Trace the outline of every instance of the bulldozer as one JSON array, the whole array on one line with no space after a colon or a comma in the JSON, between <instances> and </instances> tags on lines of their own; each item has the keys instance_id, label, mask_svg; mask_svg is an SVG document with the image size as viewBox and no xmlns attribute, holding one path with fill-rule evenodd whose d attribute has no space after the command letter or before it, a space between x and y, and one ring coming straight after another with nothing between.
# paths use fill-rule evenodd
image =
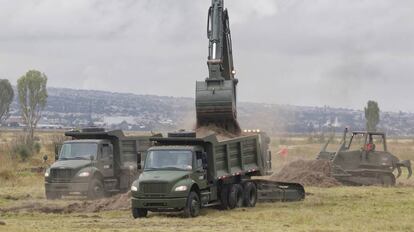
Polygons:
<instances>
[{"instance_id":1,"label":"bulldozer","mask_svg":"<svg viewBox=\"0 0 414 232\"><path fill-rule=\"evenodd\" d=\"M207 66L208 64L209 75L204 81L196 81L196 105L197 127L200 127L213 125L220 128L237 135L241 132L239 124L237 120L236 99L236 88L238 81L235 77L236 72L233 63L232 44L228 11L224 8L224 4L223 0L212 0L212 4L208 11L207 28L207 36L209 40Z\"/></svg>"},{"instance_id":2,"label":"bulldozer","mask_svg":"<svg viewBox=\"0 0 414 232\"><path fill-rule=\"evenodd\" d=\"M323 145L316 159L329 160L332 162L332 176L345 185L373 185L394 186L397 178L401 176L402 172L401 168L404 167L408 170L408 179L412 174L411 161L407 160L400 161L397 157L389 152L387 146L386 134L382 132L358 131L354 131L348 134L348 129L346 128L339 146L335 152L327 151L327 147L332 140L332 137ZM393 175L395 170L397 170L397 176Z\"/></svg>"}]
</instances>

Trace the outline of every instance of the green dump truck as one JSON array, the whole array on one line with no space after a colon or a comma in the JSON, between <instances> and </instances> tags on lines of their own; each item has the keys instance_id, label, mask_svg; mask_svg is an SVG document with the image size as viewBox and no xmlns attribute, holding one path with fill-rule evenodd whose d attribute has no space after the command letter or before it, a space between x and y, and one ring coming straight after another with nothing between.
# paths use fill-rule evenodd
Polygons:
<instances>
[{"instance_id":1,"label":"green dump truck","mask_svg":"<svg viewBox=\"0 0 414 232\"><path fill-rule=\"evenodd\" d=\"M115 193L128 191L132 183L139 175L141 163L141 156L145 155L146 150L151 146L150 138L154 136L125 136L121 130L106 131L101 128L87 128L77 131L68 131L64 135L72 138L72 140L65 141L57 151L55 155L55 162L45 171L45 193L47 199L56 199L60 198L64 195L84 195L91 199L95 199Z\"/></svg>"},{"instance_id":2,"label":"green dump truck","mask_svg":"<svg viewBox=\"0 0 414 232\"><path fill-rule=\"evenodd\" d=\"M145 162L143 172L131 186L132 196L132 214L134 218L145 217L149 211L159 212L166 211L183 211L186 217L198 217L201 207L217 206L223 209L233 209L237 207L254 207L258 199L265 200L291 201L304 199L305 193L302 185L294 183L285 183L266 180L251 179L255 176L264 176L270 174L271 166L270 152L268 150L269 138L263 133L254 134L221 141L213 134L203 138L197 138L195 133L179 132L171 133L167 137L149 139L155 143L148 151Z\"/></svg>"}]
</instances>

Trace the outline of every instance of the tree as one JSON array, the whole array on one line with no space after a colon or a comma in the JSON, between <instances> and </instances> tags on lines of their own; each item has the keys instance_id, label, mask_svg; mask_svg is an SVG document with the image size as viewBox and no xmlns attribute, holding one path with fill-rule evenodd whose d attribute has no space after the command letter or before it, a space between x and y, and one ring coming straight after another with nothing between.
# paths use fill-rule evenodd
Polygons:
<instances>
[{"instance_id":1,"label":"tree","mask_svg":"<svg viewBox=\"0 0 414 232\"><path fill-rule=\"evenodd\" d=\"M27 140L28 144L33 145L34 131L41 116L41 112L46 105L48 95L46 87L47 81L46 75L38 71L34 70L29 70L25 75L18 79L17 83L18 95L22 116L25 123L28 134L27 135Z\"/></svg>"},{"instance_id":2,"label":"tree","mask_svg":"<svg viewBox=\"0 0 414 232\"><path fill-rule=\"evenodd\" d=\"M369 131L376 131L378 123L379 123L380 119L380 114L379 116L380 110L377 102L369 100L367 104L367 107L364 108L365 112L366 124L366 129Z\"/></svg>"},{"instance_id":3,"label":"tree","mask_svg":"<svg viewBox=\"0 0 414 232\"><path fill-rule=\"evenodd\" d=\"M7 79L0 79L0 125L3 119L4 121L9 115L10 106L13 100L14 96L14 92L12 87L10 83Z\"/></svg>"}]
</instances>

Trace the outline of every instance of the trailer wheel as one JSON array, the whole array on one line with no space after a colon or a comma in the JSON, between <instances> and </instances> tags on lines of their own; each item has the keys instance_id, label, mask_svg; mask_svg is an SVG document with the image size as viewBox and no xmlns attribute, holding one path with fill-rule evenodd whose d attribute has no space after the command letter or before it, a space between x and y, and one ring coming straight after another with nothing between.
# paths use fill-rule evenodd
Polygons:
<instances>
[{"instance_id":1,"label":"trailer wheel","mask_svg":"<svg viewBox=\"0 0 414 232\"><path fill-rule=\"evenodd\" d=\"M148 210L147 209L139 208L132 208L132 215L134 219L141 218L143 218L147 216L148 212Z\"/></svg>"},{"instance_id":2,"label":"trailer wheel","mask_svg":"<svg viewBox=\"0 0 414 232\"><path fill-rule=\"evenodd\" d=\"M201 205L199 197L197 193L193 191L191 191L187 199L186 205L184 209L184 216L188 218L191 217L197 217L200 213Z\"/></svg>"},{"instance_id":3,"label":"trailer wheel","mask_svg":"<svg viewBox=\"0 0 414 232\"><path fill-rule=\"evenodd\" d=\"M243 189L241 185L239 184L235 184L231 185L228 196L228 203L229 209L233 209L237 207L242 207L243 203Z\"/></svg>"},{"instance_id":4,"label":"trailer wheel","mask_svg":"<svg viewBox=\"0 0 414 232\"><path fill-rule=\"evenodd\" d=\"M220 200L221 202L220 209L225 210L227 210L229 208L228 203L229 192L229 188L228 185L222 185L220 191Z\"/></svg>"},{"instance_id":5,"label":"trailer wheel","mask_svg":"<svg viewBox=\"0 0 414 232\"><path fill-rule=\"evenodd\" d=\"M99 179L94 178L90 183L89 188L87 195L88 199L97 199L101 198L105 196L105 192L103 184Z\"/></svg>"},{"instance_id":6,"label":"trailer wheel","mask_svg":"<svg viewBox=\"0 0 414 232\"><path fill-rule=\"evenodd\" d=\"M257 200L257 190L256 185L252 182L246 182L244 186L244 203L243 201L245 207L255 207Z\"/></svg>"},{"instance_id":7,"label":"trailer wheel","mask_svg":"<svg viewBox=\"0 0 414 232\"><path fill-rule=\"evenodd\" d=\"M48 200L52 200L61 199L62 196L61 193L57 192L46 191L45 193L47 201Z\"/></svg>"}]
</instances>

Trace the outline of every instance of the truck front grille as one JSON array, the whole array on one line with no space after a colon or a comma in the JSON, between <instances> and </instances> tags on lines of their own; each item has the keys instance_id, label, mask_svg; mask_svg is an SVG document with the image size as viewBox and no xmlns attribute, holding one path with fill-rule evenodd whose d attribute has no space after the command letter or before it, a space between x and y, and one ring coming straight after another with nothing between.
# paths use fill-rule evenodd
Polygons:
<instances>
[{"instance_id":1,"label":"truck front grille","mask_svg":"<svg viewBox=\"0 0 414 232\"><path fill-rule=\"evenodd\" d=\"M51 169L50 171L50 175L52 179L52 180L57 181L70 181L73 175L74 174L72 169Z\"/></svg>"},{"instance_id":2,"label":"truck front grille","mask_svg":"<svg viewBox=\"0 0 414 232\"><path fill-rule=\"evenodd\" d=\"M142 192L146 194L163 194L168 192L168 184L166 183L141 183L140 187Z\"/></svg>"}]
</instances>

